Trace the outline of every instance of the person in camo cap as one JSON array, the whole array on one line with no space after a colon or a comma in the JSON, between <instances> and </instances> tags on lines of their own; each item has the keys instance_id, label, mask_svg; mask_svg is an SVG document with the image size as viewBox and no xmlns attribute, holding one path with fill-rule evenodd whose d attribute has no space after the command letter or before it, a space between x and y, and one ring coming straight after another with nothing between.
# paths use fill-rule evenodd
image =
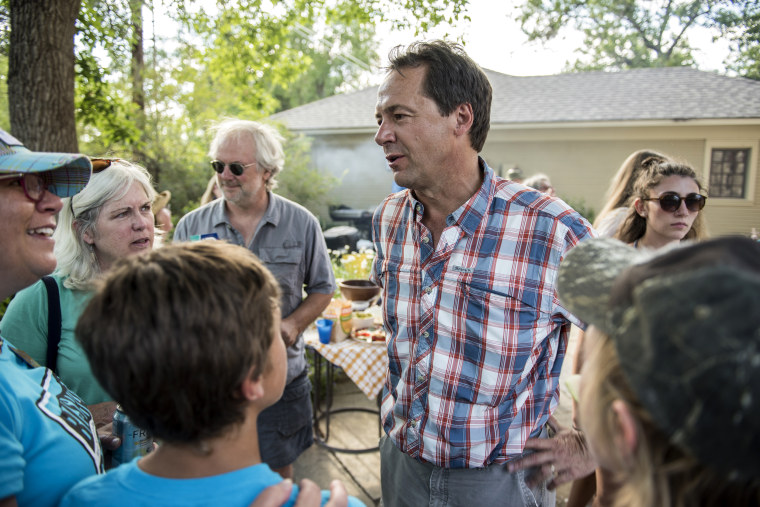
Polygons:
<instances>
[{"instance_id":1,"label":"person in camo cap","mask_svg":"<svg viewBox=\"0 0 760 507\"><path fill-rule=\"evenodd\" d=\"M612 239L591 240L573 249L562 262L559 275L559 293L562 303L589 326L583 352L586 357L579 394L580 424L594 459L613 477L618 488L612 505L760 505L760 409L757 400L760 395L760 244L744 237L727 237L649 254Z\"/></svg>"}]
</instances>

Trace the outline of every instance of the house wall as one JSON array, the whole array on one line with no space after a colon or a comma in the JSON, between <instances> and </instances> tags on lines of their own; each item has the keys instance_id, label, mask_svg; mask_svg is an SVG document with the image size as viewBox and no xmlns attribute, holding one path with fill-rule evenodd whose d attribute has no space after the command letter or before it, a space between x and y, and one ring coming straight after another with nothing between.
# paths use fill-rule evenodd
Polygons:
<instances>
[{"instance_id":1,"label":"house wall","mask_svg":"<svg viewBox=\"0 0 760 507\"><path fill-rule=\"evenodd\" d=\"M521 168L525 177L537 172L547 173L559 196L572 203L592 208L597 212L601 209L609 182L625 158L634 151L645 148L653 149L686 161L700 174L704 175L707 148L723 142L759 143L760 139L760 124L727 126L689 125L675 123L671 126L619 126L559 128L508 128L493 126L481 155L494 170L503 174L515 165ZM314 164L341 179L329 197L332 202L362 209L372 209L390 192L392 176L386 164L381 150L373 141L373 131L362 134L315 135L312 150ZM760 178L754 177L747 199L741 201L710 198L704 212L712 235L739 234L748 235L752 227L760 228ZM751 171L757 176L758 157L756 149ZM326 210L314 210L329 222Z\"/></svg>"},{"instance_id":2,"label":"house wall","mask_svg":"<svg viewBox=\"0 0 760 507\"><path fill-rule=\"evenodd\" d=\"M338 179L339 183L328 196L329 204L337 205L342 204L352 208L373 210L390 192L393 179L384 157L382 150L373 140L373 133L365 134L349 134L325 136L314 136L312 146L312 162L318 168L325 171ZM319 215L324 223L330 223L326 205L323 209L310 210Z\"/></svg>"}]
</instances>

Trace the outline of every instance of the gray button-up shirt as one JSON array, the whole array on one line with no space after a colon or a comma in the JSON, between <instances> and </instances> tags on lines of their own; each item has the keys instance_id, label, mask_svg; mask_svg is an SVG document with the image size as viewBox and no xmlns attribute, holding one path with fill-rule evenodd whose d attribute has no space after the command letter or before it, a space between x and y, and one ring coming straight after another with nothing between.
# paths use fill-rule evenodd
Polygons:
<instances>
[{"instance_id":1,"label":"gray button-up shirt","mask_svg":"<svg viewBox=\"0 0 760 507\"><path fill-rule=\"evenodd\" d=\"M279 282L282 292L282 318L289 316L302 302L304 288L307 294L315 293L332 294L337 289L325 242L317 219L304 207L269 191L269 204L249 244L245 246L243 237L230 223L223 197L185 215L178 223L174 233L174 242L198 239L203 235L215 233L218 239L246 247L259 257ZM302 372L306 366L302 334L288 350L288 362L287 383Z\"/></svg>"}]
</instances>

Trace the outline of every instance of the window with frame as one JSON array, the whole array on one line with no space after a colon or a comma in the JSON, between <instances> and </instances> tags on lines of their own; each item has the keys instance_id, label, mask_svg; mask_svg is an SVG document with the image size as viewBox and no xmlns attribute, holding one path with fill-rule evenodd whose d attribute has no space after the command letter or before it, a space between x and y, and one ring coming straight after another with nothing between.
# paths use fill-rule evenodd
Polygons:
<instances>
[{"instance_id":1,"label":"window with frame","mask_svg":"<svg viewBox=\"0 0 760 507\"><path fill-rule=\"evenodd\" d=\"M751 150L747 148L713 148L711 154L709 181L710 197L745 198L749 174L749 167Z\"/></svg>"}]
</instances>

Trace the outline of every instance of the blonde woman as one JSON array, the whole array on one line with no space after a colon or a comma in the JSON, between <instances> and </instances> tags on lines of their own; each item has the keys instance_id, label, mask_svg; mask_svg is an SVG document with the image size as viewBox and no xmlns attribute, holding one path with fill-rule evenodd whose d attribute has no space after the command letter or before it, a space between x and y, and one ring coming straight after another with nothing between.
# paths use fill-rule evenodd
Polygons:
<instances>
[{"instance_id":1,"label":"blonde woman","mask_svg":"<svg viewBox=\"0 0 760 507\"><path fill-rule=\"evenodd\" d=\"M203 194L200 201L200 206L207 204L221 197L222 193L219 188L216 175L213 175L209 180L206 189Z\"/></svg>"},{"instance_id":2,"label":"blonde woman","mask_svg":"<svg viewBox=\"0 0 760 507\"><path fill-rule=\"evenodd\" d=\"M633 191L634 184L643 170L642 161L650 159L668 160L667 156L649 149L643 149L635 152L628 156L613 177L605 197L605 204L594 222L593 226L599 237L614 237L627 214Z\"/></svg>"},{"instance_id":3,"label":"blonde woman","mask_svg":"<svg viewBox=\"0 0 760 507\"><path fill-rule=\"evenodd\" d=\"M86 188L72 198L65 199L59 217L59 223L53 236L55 240L55 254L58 264L52 278L58 291L60 303L60 341L55 352L56 372L63 382L89 405L110 401L110 397L95 379L83 351L74 336L74 329L80 314L91 295L94 282L101 274L108 271L115 260L125 256L143 253L152 250L154 239L154 219L151 207L155 194L149 173L141 166L120 160L93 159L94 174ZM48 292L44 283L40 281L17 294L8 307L1 323L3 336L44 366L48 366L47 358L50 308L48 304Z\"/></svg>"}]
</instances>

